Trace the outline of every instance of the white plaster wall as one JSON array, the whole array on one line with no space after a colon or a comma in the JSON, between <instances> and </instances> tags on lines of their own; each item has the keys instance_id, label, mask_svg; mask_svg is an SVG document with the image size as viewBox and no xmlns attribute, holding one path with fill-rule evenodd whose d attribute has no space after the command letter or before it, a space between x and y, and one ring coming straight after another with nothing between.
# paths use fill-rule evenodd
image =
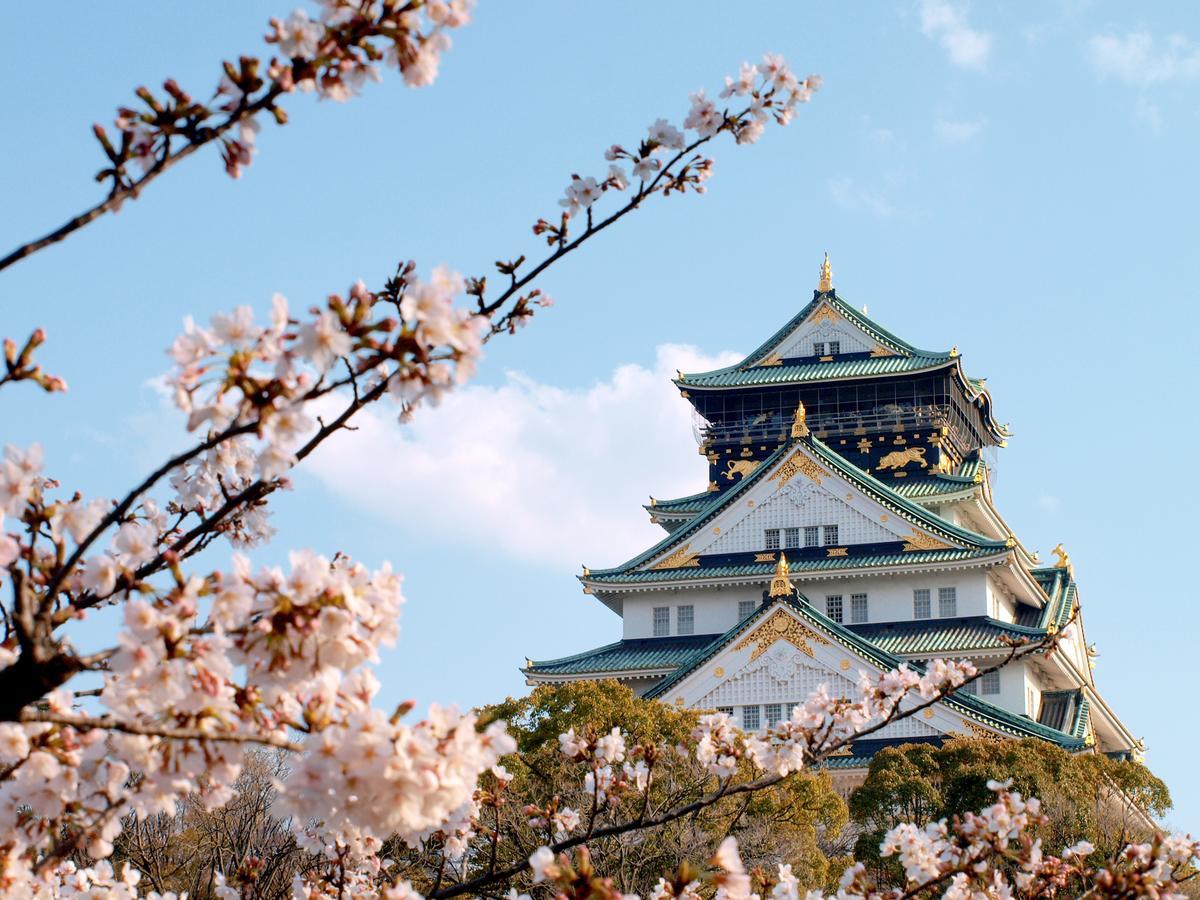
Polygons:
<instances>
[{"instance_id":1,"label":"white plaster wall","mask_svg":"<svg viewBox=\"0 0 1200 900\"><path fill-rule=\"evenodd\" d=\"M851 506L830 488L819 486L806 479L795 479L766 498L740 520L705 547L706 554L761 551L766 549L764 531L769 529L802 528L808 526L838 525L838 546L895 541L899 537L896 533Z\"/></svg>"},{"instance_id":2,"label":"white plaster wall","mask_svg":"<svg viewBox=\"0 0 1200 900\"><path fill-rule=\"evenodd\" d=\"M933 615L937 616L937 592L939 587L955 587L957 591L957 612L959 617L987 614L988 574L984 569L954 572L894 575L880 577L804 580L797 581L799 587L819 611L825 612L825 596L841 593L847 622L850 610L850 596L855 593L867 593L869 600L869 622L910 621L913 617L913 590L919 588L930 588ZM686 604L694 606L695 634L717 634L727 630L738 622L738 601L745 600L761 601L766 584L730 586L724 588L652 591L627 595L624 600L623 633L624 638L653 637L652 609L657 606L672 607L671 634L677 634L675 607Z\"/></svg>"}]
</instances>

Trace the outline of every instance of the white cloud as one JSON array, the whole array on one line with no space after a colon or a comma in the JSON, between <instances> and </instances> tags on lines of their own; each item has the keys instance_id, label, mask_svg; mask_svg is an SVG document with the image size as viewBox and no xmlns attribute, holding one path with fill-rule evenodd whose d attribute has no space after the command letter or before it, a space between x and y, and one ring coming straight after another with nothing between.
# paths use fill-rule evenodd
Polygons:
<instances>
[{"instance_id":1,"label":"white cloud","mask_svg":"<svg viewBox=\"0 0 1200 900\"><path fill-rule=\"evenodd\" d=\"M306 466L336 494L403 529L451 541L481 545L508 556L560 568L616 566L666 535L639 506L648 501L647 490L664 499L700 491L707 484L705 462L698 454L692 431L692 410L671 382L676 370L703 371L732 364L743 357L727 352L713 357L687 346L661 345L653 369L634 364L620 365L607 380L579 389L562 389L510 371L500 387L468 386L453 393L437 409L422 409L408 426L399 426L387 412L366 410L356 416L357 432L337 435Z\"/></svg>"},{"instance_id":2,"label":"white cloud","mask_svg":"<svg viewBox=\"0 0 1200 900\"><path fill-rule=\"evenodd\" d=\"M961 144L971 141L981 133L987 122L981 118L969 120L954 121L950 120L939 120L935 126L935 131L940 138L950 143Z\"/></svg>"},{"instance_id":3,"label":"white cloud","mask_svg":"<svg viewBox=\"0 0 1200 900\"><path fill-rule=\"evenodd\" d=\"M1200 79L1200 46L1179 34L1171 35L1160 43L1146 31L1139 31L1120 36L1110 34L1093 36L1089 42L1089 56L1093 66L1102 75L1115 77L1130 84L1143 86L1160 82Z\"/></svg>"},{"instance_id":4,"label":"white cloud","mask_svg":"<svg viewBox=\"0 0 1200 900\"><path fill-rule=\"evenodd\" d=\"M886 198L863 187L847 175L830 179L828 184L832 199L840 207L849 211L865 211L879 218L888 218L896 211Z\"/></svg>"},{"instance_id":5,"label":"white cloud","mask_svg":"<svg viewBox=\"0 0 1200 900\"><path fill-rule=\"evenodd\" d=\"M991 47L991 34L972 29L963 11L948 0L920 0L921 31L925 36L937 41L948 53L952 63L960 67L982 68L986 65Z\"/></svg>"}]
</instances>

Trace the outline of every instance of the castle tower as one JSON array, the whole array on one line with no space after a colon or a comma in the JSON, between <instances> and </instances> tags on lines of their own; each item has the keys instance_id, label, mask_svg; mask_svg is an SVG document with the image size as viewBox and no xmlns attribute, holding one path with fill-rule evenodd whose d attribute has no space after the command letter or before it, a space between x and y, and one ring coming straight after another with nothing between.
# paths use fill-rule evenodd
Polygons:
<instances>
[{"instance_id":1,"label":"castle tower","mask_svg":"<svg viewBox=\"0 0 1200 900\"><path fill-rule=\"evenodd\" d=\"M523 670L530 684L617 677L644 695L682 706L726 710L749 730L777 721L819 685L854 696L858 669L876 673L906 660L916 664L935 657L970 659L983 668L1006 658L1013 641L1035 641L1077 619L1071 631L1048 656L1016 660L923 712L854 743L851 755L829 762L849 777L861 773L880 746L911 741L940 742L954 735L1038 737L1073 751L1132 755L1141 747L1098 693L1079 615L1075 573L1060 545L1057 565L1043 566L1013 535L994 504L985 452L1005 445L1009 430L997 422L984 381L967 376L959 351L923 351L886 330L837 295L827 254L811 301L740 363L717 371L678 375L674 383L702 420L700 451L709 464L705 489L687 497L653 501L646 509L667 534L660 542L618 567L584 570L582 588L622 618L622 635L617 641L561 659L530 662Z\"/></svg>"}]
</instances>

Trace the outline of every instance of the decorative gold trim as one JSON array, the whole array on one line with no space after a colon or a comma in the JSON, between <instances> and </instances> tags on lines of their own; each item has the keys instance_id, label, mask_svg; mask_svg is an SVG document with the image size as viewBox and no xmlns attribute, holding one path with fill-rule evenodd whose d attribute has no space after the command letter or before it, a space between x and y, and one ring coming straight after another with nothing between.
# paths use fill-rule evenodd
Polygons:
<instances>
[{"instance_id":1,"label":"decorative gold trim","mask_svg":"<svg viewBox=\"0 0 1200 900\"><path fill-rule=\"evenodd\" d=\"M843 658L839 663L839 668L843 671L849 670L851 664L848 659Z\"/></svg>"},{"instance_id":2,"label":"decorative gold trim","mask_svg":"<svg viewBox=\"0 0 1200 900\"><path fill-rule=\"evenodd\" d=\"M848 552L848 547L833 547L827 549L827 558L842 557L846 557Z\"/></svg>"},{"instance_id":3,"label":"decorative gold trim","mask_svg":"<svg viewBox=\"0 0 1200 900\"><path fill-rule=\"evenodd\" d=\"M837 750L827 754L825 758L832 758L851 757L854 755L850 745L845 745Z\"/></svg>"},{"instance_id":4,"label":"decorative gold trim","mask_svg":"<svg viewBox=\"0 0 1200 900\"><path fill-rule=\"evenodd\" d=\"M818 484L822 484L822 479L828 474L825 470L798 450L789 459L784 462L771 478L781 487L797 474L802 473Z\"/></svg>"},{"instance_id":5,"label":"decorative gold trim","mask_svg":"<svg viewBox=\"0 0 1200 900\"><path fill-rule=\"evenodd\" d=\"M953 549L952 546L932 536L919 531L913 527L911 534L902 547L902 552L908 552L928 550L934 550Z\"/></svg>"},{"instance_id":6,"label":"decorative gold trim","mask_svg":"<svg viewBox=\"0 0 1200 900\"><path fill-rule=\"evenodd\" d=\"M775 553L769 552L767 553L756 553L754 561L757 562L776 562Z\"/></svg>"},{"instance_id":7,"label":"decorative gold trim","mask_svg":"<svg viewBox=\"0 0 1200 900\"><path fill-rule=\"evenodd\" d=\"M717 666L713 673L715 677L719 678L724 677L725 673L725 669L721 666Z\"/></svg>"},{"instance_id":8,"label":"decorative gold trim","mask_svg":"<svg viewBox=\"0 0 1200 900\"><path fill-rule=\"evenodd\" d=\"M822 635L806 626L782 609L777 609L774 613L734 646L735 651L744 649L754 644L754 649L750 657L751 661L757 659L778 640L785 640L810 657L815 655L809 640L822 645L829 646L830 642Z\"/></svg>"},{"instance_id":9,"label":"decorative gold trim","mask_svg":"<svg viewBox=\"0 0 1200 900\"><path fill-rule=\"evenodd\" d=\"M677 696L674 701L675 705L679 707L683 706L685 702L685 698L681 696Z\"/></svg>"},{"instance_id":10,"label":"decorative gold trim","mask_svg":"<svg viewBox=\"0 0 1200 900\"><path fill-rule=\"evenodd\" d=\"M773 352L760 362L755 365L758 367L766 367L781 366L783 363L778 354Z\"/></svg>"},{"instance_id":11,"label":"decorative gold trim","mask_svg":"<svg viewBox=\"0 0 1200 900\"><path fill-rule=\"evenodd\" d=\"M872 349L870 352L870 357L888 357L896 355L891 349L881 345Z\"/></svg>"},{"instance_id":12,"label":"decorative gold trim","mask_svg":"<svg viewBox=\"0 0 1200 900\"><path fill-rule=\"evenodd\" d=\"M1001 742L1006 739L1001 735L984 726L964 718L962 718L962 723L967 729L973 737L996 742Z\"/></svg>"},{"instance_id":13,"label":"decorative gold trim","mask_svg":"<svg viewBox=\"0 0 1200 900\"><path fill-rule=\"evenodd\" d=\"M822 356L818 358L818 362L830 362L834 360L834 356Z\"/></svg>"},{"instance_id":14,"label":"decorative gold trim","mask_svg":"<svg viewBox=\"0 0 1200 900\"><path fill-rule=\"evenodd\" d=\"M811 316L810 321L814 324L819 324L825 321L836 322L841 318L840 314L828 304L824 304Z\"/></svg>"},{"instance_id":15,"label":"decorative gold trim","mask_svg":"<svg viewBox=\"0 0 1200 900\"><path fill-rule=\"evenodd\" d=\"M665 558L651 567L651 570L671 569L689 567L699 567L698 554L689 552L690 544L685 544Z\"/></svg>"},{"instance_id":16,"label":"decorative gold trim","mask_svg":"<svg viewBox=\"0 0 1200 900\"><path fill-rule=\"evenodd\" d=\"M927 719L931 719L934 714L932 708L926 708L923 712L923 717Z\"/></svg>"}]
</instances>

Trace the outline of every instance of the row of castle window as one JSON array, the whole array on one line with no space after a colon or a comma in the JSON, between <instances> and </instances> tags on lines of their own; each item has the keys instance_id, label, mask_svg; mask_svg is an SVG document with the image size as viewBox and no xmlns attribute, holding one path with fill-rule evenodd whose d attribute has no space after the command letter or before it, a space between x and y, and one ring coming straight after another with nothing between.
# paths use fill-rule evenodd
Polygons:
<instances>
[{"instance_id":1,"label":"row of castle window","mask_svg":"<svg viewBox=\"0 0 1200 900\"><path fill-rule=\"evenodd\" d=\"M850 595L850 624L857 624L869 622L869 599L867 593L856 593ZM827 595L825 599L826 609L826 615L835 622L841 623L845 621L845 611L843 595Z\"/></svg>"},{"instance_id":2,"label":"row of castle window","mask_svg":"<svg viewBox=\"0 0 1200 900\"><path fill-rule=\"evenodd\" d=\"M695 617L693 605L680 605L675 608L676 629L675 633L679 635L689 635L694 634ZM671 607L653 607L653 636L659 637L671 635Z\"/></svg>"},{"instance_id":3,"label":"row of castle window","mask_svg":"<svg viewBox=\"0 0 1200 900\"><path fill-rule=\"evenodd\" d=\"M942 618L955 617L957 613L957 605L956 588L952 587L938 588L938 617ZM913 593L913 619L928 619L933 618L932 610L931 589L916 589Z\"/></svg>"},{"instance_id":4,"label":"row of castle window","mask_svg":"<svg viewBox=\"0 0 1200 900\"><path fill-rule=\"evenodd\" d=\"M860 624L870 622L869 598L867 593L853 593L849 599L849 624ZM675 635L694 635L695 617L693 605L675 606ZM913 619L932 619L932 589L915 589L913 593ZM938 618L957 617L956 587L943 587L938 589ZM671 636L671 607L663 606L652 608L653 637ZM825 602L825 612L828 617L838 623L847 622L844 595L826 595ZM738 621L742 621L755 611L759 601L741 599L738 603Z\"/></svg>"},{"instance_id":5,"label":"row of castle window","mask_svg":"<svg viewBox=\"0 0 1200 900\"><path fill-rule=\"evenodd\" d=\"M840 353L840 341L831 341L827 342L813 342L813 355L816 356L836 355Z\"/></svg>"},{"instance_id":6,"label":"row of castle window","mask_svg":"<svg viewBox=\"0 0 1200 900\"><path fill-rule=\"evenodd\" d=\"M772 727L785 720L790 719L796 703L775 703L762 705L750 705L740 707L741 728L746 731L755 731L763 727ZM975 695L996 695L1000 693L1000 685L999 672L988 672L979 679L960 688L963 692ZM735 718L735 706L717 707L717 711Z\"/></svg>"},{"instance_id":7,"label":"row of castle window","mask_svg":"<svg viewBox=\"0 0 1200 900\"><path fill-rule=\"evenodd\" d=\"M764 545L766 550L810 548L821 546L833 546L838 544L838 525L832 525L768 529L764 530ZM801 544L801 533L803 533L803 544Z\"/></svg>"},{"instance_id":8,"label":"row of castle window","mask_svg":"<svg viewBox=\"0 0 1200 900\"><path fill-rule=\"evenodd\" d=\"M741 727L747 731L754 731L764 726L771 727L786 719L790 719L796 703L776 703L774 704L744 706L740 708ZM717 711L735 718L735 707L718 707Z\"/></svg>"}]
</instances>

